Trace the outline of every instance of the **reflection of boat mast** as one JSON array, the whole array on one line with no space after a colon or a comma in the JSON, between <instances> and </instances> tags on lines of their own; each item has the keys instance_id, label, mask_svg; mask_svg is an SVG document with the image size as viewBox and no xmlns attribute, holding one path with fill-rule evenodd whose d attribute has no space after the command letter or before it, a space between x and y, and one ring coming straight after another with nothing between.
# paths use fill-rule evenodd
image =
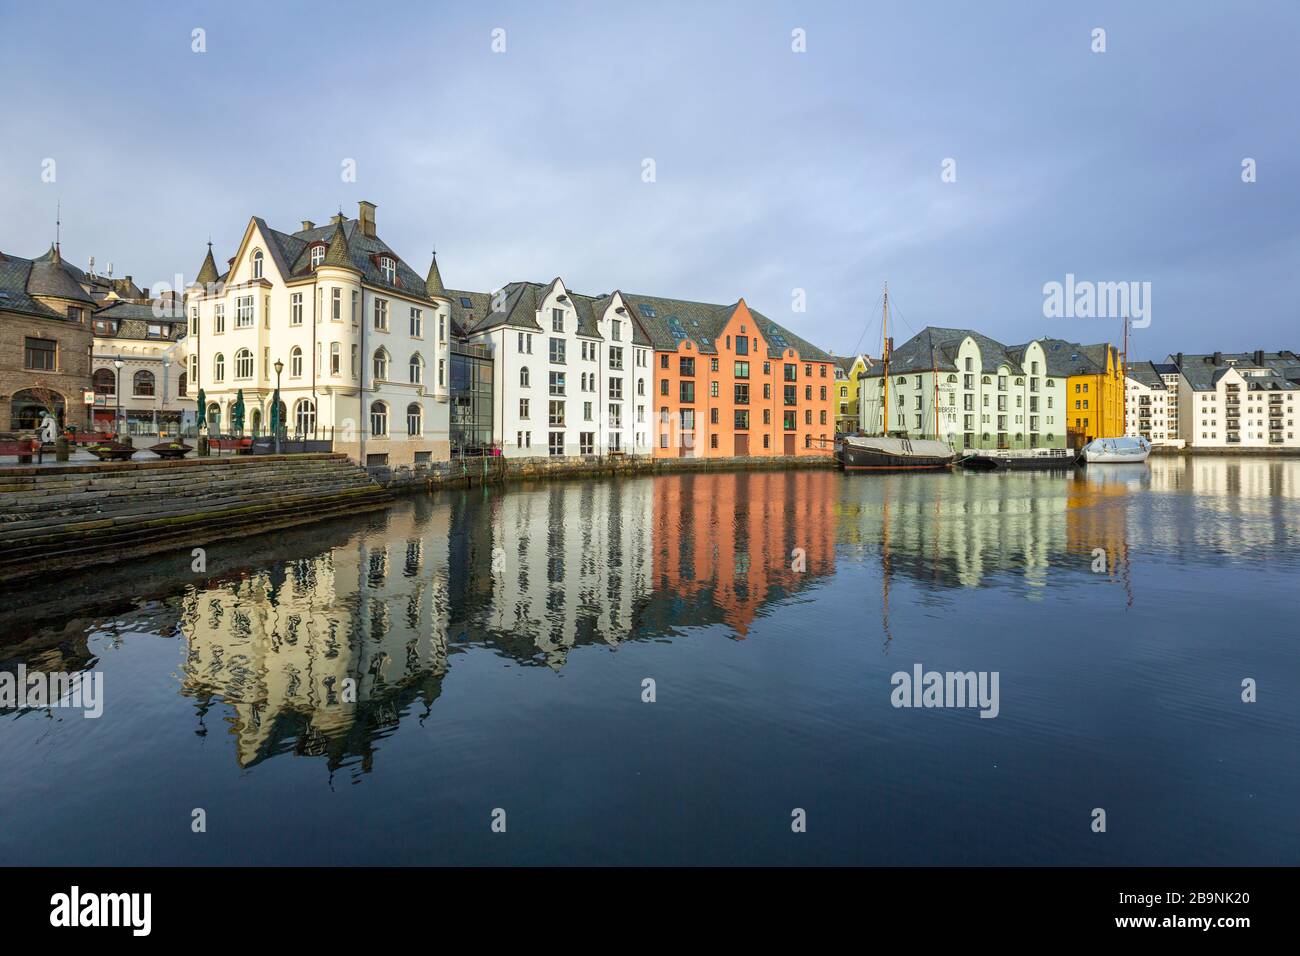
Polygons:
<instances>
[{"instance_id":1,"label":"reflection of boat mast","mask_svg":"<svg viewBox=\"0 0 1300 956\"><path fill-rule=\"evenodd\" d=\"M886 477L882 490L882 545L881 560L882 582L882 626L885 636L884 650L887 654L888 647L892 640L892 635L889 623L889 594L890 572L889 523L889 487L891 479Z\"/></svg>"}]
</instances>

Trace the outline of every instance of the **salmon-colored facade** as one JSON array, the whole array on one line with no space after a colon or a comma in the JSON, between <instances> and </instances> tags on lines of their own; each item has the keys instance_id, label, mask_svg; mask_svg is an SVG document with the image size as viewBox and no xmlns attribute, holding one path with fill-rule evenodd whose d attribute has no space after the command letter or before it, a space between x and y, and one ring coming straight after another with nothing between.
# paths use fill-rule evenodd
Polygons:
<instances>
[{"instance_id":1,"label":"salmon-colored facade","mask_svg":"<svg viewBox=\"0 0 1300 956\"><path fill-rule=\"evenodd\" d=\"M685 599L706 598L719 609L722 621L743 637L766 602L778 591L792 592L834 569L837 516L832 505L838 499L837 474L819 468L715 474L705 480L689 474L663 475L655 480L653 516L653 570L655 591ZM715 529L706 540L681 527L682 516L690 516L691 527Z\"/></svg>"},{"instance_id":2,"label":"salmon-colored facade","mask_svg":"<svg viewBox=\"0 0 1300 956\"><path fill-rule=\"evenodd\" d=\"M742 298L724 322L707 337L685 335L672 349L656 347L654 361L655 457L718 457L742 456L831 455L835 425L835 383L832 359L823 353L805 355L770 321L751 312Z\"/></svg>"}]
</instances>

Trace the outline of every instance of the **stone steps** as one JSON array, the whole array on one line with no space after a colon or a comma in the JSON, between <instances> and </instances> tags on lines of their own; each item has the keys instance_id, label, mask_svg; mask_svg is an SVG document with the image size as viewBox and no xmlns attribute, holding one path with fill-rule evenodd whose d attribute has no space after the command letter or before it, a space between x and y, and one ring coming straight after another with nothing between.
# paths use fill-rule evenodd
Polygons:
<instances>
[{"instance_id":1,"label":"stone steps","mask_svg":"<svg viewBox=\"0 0 1300 956\"><path fill-rule=\"evenodd\" d=\"M65 568L232 538L386 506L392 496L343 455L304 455L185 460L181 462L129 462L112 465L0 470L0 578L22 577L56 567Z\"/></svg>"}]
</instances>

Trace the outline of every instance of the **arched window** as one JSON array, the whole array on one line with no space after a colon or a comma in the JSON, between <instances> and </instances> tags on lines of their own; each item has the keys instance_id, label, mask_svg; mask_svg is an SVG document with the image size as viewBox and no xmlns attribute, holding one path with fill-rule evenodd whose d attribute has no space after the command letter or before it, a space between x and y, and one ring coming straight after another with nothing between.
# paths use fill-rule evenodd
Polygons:
<instances>
[{"instance_id":1,"label":"arched window","mask_svg":"<svg viewBox=\"0 0 1300 956\"><path fill-rule=\"evenodd\" d=\"M387 380L389 371L389 356L386 350L382 347L375 351L373 359L373 378L376 380Z\"/></svg>"},{"instance_id":2,"label":"arched window","mask_svg":"<svg viewBox=\"0 0 1300 956\"><path fill-rule=\"evenodd\" d=\"M263 254L261 250L257 248L252 255L252 277L255 279L261 279L263 276Z\"/></svg>"},{"instance_id":3,"label":"arched window","mask_svg":"<svg viewBox=\"0 0 1300 956\"><path fill-rule=\"evenodd\" d=\"M178 389L177 393L178 397L185 397L188 393L188 376L186 372L182 371L179 375L178 380Z\"/></svg>"},{"instance_id":4,"label":"arched window","mask_svg":"<svg viewBox=\"0 0 1300 956\"><path fill-rule=\"evenodd\" d=\"M314 405L310 399L303 398L296 401L294 408L294 423L295 433L299 435L314 434L316 426L316 414Z\"/></svg>"},{"instance_id":5,"label":"arched window","mask_svg":"<svg viewBox=\"0 0 1300 956\"><path fill-rule=\"evenodd\" d=\"M300 347L295 346L291 351L290 374L291 378L301 377L303 373L303 353Z\"/></svg>"},{"instance_id":6,"label":"arched window","mask_svg":"<svg viewBox=\"0 0 1300 956\"><path fill-rule=\"evenodd\" d=\"M409 362L409 380L411 384L421 384L424 364L420 354L416 353L411 358Z\"/></svg>"},{"instance_id":7,"label":"arched window","mask_svg":"<svg viewBox=\"0 0 1300 956\"><path fill-rule=\"evenodd\" d=\"M987 385L991 385L991 377L986 375L982 377L982 384Z\"/></svg>"},{"instance_id":8,"label":"arched window","mask_svg":"<svg viewBox=\"0 0 1300 956\"><path fill-rule=\"evenodd\" d=\"M370 407L370 428L372 436L379 437L386 437L388 433L388 412L387 405L381 401L374 401Z\"/></svg>"},{"instance_id":9,"label":"arched window","mask_svg":"<svg viewBox=\"0 0 1300 956\"><path fill-rule=\"evenodd\" d=\"M206 416L209 433L215 435L220 434L221 414L221 410L219 405L215 403L211 403L208 407L208 411Z\"/></svg>"},{"instance_id":10,"label":"arched window","mask_svg":"<svg viewBox=\"0 0 1300 956\"><path fill-rule=\"evenodd\" d=\"M214 382L224 382L225 359L223 353L218 353L214 356L213 375Z\"/></svg>"},{"instance_id":11,"label":"arched window","mask_svg":"<svg viewBox=\"0 0 1300 956\"><path fill-rule=\"evenodd\" d=\"M116 377L113 370L105 368L101 368L96 370L93 377L93 386L94 390L97 395L114 395L116 392Z\"/></svg>"},{"instance_id":12,"label":"arched window","mask_svg":"<svg viewBox=\"0 0 1300 956\"><path fill-rule=\"evenodd\" d=\"M326 247L322 244L317 244L312 247L310 251L310 265L313 270L321 265L326 255Z\"/></svg>"},{"instance_id":13,"label":"arched window","mask_svg":"<svg viewBox=\"0 0 1300 956\"><path fill-rule=\"evenodd\" d=\"M258 437L260 433L262 417L261 409L254 407L250 413L250 426L252 437Z\"/></svg>"},{"instance_id":14,"label":"arched window","mask_svg":"<svg viewBox=\"0 0 1300 956\"><path fill-rule=\"evenodd\" d=\"M385 280L391 283L394 282L396 274L395 262L392 258L386 257L381 257L380 262L381 271Z\"/></svg>"},{"instance_id":15,"label":"arched window","mask_svg":"<svg viewBox=\"0 0 1300 956\"><path fill-rule=\"evenodd\" d=\"M235 354L235 370L234 374L236 379L249 379L253 377L253 356L251 350L247 349L240 349Z\"/></svg>"},{"instance_id":16,"label":"arched window","mask_svg":"<svg viewBox=\"0 0 1300 956\"><path fill-rule=\"evenodd\" d=\"M419 437L422 432L422 407L417 403L412 403L408 405L406 412L407 420L407 431L408 437Z\"/></svg>"},{"instance_id":17,"label":"arched window","mask_svg":"<svg viewBox=\"0 0 1300 956\"><path fill-rule=\"evenodd\" d=\"M525 366L520 368L520 387L528 387L530 383L529 372L529 368Z\"/></svg>"}]
</instances>

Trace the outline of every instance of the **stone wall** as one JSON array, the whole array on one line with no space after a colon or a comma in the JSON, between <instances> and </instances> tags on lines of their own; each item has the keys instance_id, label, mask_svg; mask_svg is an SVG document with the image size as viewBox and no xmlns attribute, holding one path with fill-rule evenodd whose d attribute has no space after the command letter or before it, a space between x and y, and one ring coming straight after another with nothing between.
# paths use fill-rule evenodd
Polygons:
<instances>
[{"instance_id":1,"label":"stone wall","mask_svg":"<svg viewBox=\"0 0 1300 956\"><path fill-rule=\"evenodd\" d=\"M87 427L89 422L89 408L83 404L83 392L91 387L90 356L92 341L91 331L88 324L51 318L43 318L15 312L0 311L0 433L11 430L11 399L14 394L24 389L46 387L61 395L65 404L66 423ZM58 368L54 371L35 371L24 368L24 344L27 337L50 339L58 343Z\"/></svg>"}]
</instances>

